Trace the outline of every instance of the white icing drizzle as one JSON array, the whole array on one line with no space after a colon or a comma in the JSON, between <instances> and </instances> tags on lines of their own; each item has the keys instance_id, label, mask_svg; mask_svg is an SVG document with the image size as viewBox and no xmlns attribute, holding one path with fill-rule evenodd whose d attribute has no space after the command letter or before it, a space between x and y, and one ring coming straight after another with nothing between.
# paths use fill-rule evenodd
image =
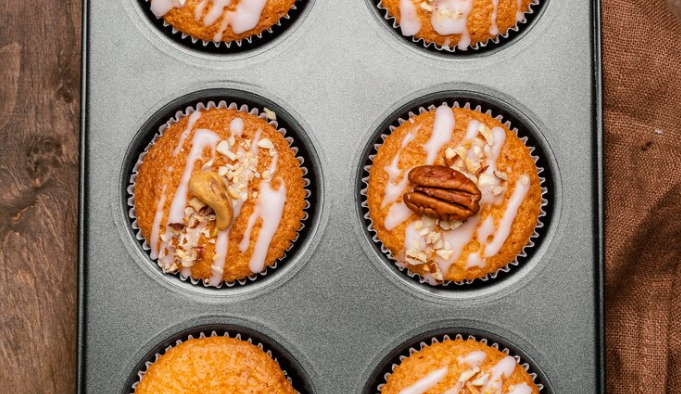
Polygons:
<instances>
[{"instance_id":1,"label":"white icing drizzle","mask_svg":"<svg viewBox=\"0 0 681 394\"><path fill-rule=\"evenodd\" d=\"M166 193L167 185L163 185L162 194L157 206L154 218L151 237L151 248L150 257L155 260L158 256L158 244L161 221L163 217L163 210L166 199Z\"/></svg>"},{"instance_id":2,"label":"white icing drizzle","mask_svg":"<svg viewBox=\"0 0 681 394\"><path fill-rule=\"evenodd\" d=\"M452 256L446 260L438 256L436 260L443 274L446 274L453 263L457 261L461 255L465 246L471 241L475 230L480 219L480 215L475 215L467 220L467 221L456 229L445 231L442 236L442 240L450 245L450 248L453 252Z\"/></svg>"},{"instance_id":3,"label":"white icing drizzle","mask_svg":"<svg viewBox=\"0 0 681 394\"><path fill-rule=\"evenodd\" d=\"M257 273L263 270L268 251L272 240L278 228L282 218L286 199L286 188L285 183L281 179L279 189L275 190L271 187L270 182L265 181L261 183L259 192L258 209L258 214L262 219L262 224L255 247L255 249L249 264L249 268L252 272Z\"/></svg>"},{"instance_id":4,"label":"white icing drizzle","mask_svg":"<svg viewBox=\"0 0 681 394\"><path fill-rule=\"evenodd\" d=\"M458 45L459 49L466 50L469 46L471 42L470 34L467 27L467 19L473 7L473 0L436 0L433 4L433 10L431 18L431 23L435 31L439 34L444 36L454 34L461 34Z\"/></svg>"},{"instance_id":5,"label":"white icing drizzle","mask_svg":"<svg viewBox=\"0 0 681 394\"><path fill-rule=\"evenodd\" d=\"M223 271L225 264L226 258L228 253L229 235L231 230L231 226L226 230L218 232L217 240L215 246L214 259L213 266L219 267L219 270L212 269L212 275L209 281L209 286L218 286L222 280L223 276Z\"/></svg>"},{"instance_id":6,"label":"white icing drizzle","mask_svg":"<svg viewBox=\"0 0 681 394\"><path fill-rule=\"evenodd\" d=\"M400 391L399 394L423 394L444 379L448 371L448 367L444 367L428 374L427 376L419 380L414 384Z\"/></svg>"},{"instance_id":7,"label":"white icing drizzle","mask_svg":"<svg viewBox=\"0 0 681 394\"><path fill-rule=\"evenodd\" d=\"M437 108L433 129L430 139L423 145L423 147L427 154L426 165L432 165L434 162L442 147L447 143L451 141L452 135L455 125L455 118L452 109L446 105L443 105Z\"/></svg>"},{"instance_id":8,"label":"white icing drizzle","mask_svg":"<svg viewBox=\"0 0 681 394\"><path fill-rule=\"evenodd\" d=\"M474 351L464 356L456 358L460 364L464 364L469 366L473 368L480 367L488 355L483 351Z\"/></svg>"},{"instance_id":9,"label":"white icing drizzle","mask_svg":"<svg viewBox=\"0 0 681 394\"><path fill-rule=\"evenodd\" d=\"M484 254L485 257L493 257L498 253L510 234L512 224L515 219L519 208L527 194L530 188L529 176L523 174L516 183L514 192L509 200L498 228L491 243L486 246Z\"/></svg>"},{"instance_id":10,"label":"white icing drizzle","mask_svg":"<svg viewBox=\"0 0 681 394\"><path fill-rule=\"evenodd\" d=\"M258 129L251 143L250 150L256 158L258 156L259 150L258 142L260 141L262 132L262 129Z\"/></svg>"},{"instance_id":11,"label":"white icing drizzle","mask_svg":"<svg viewBox=\"0 0 681 394\"><path fill-rule=\"evenodd\" d=\"M201 116L201 111L197 110L191 114L188 120L187 126L181 135L177 145L173 151L171 155L176 156L182 149L183 144L198 120L199 120Z\"/></svg>"},{"instance_id":12,"label":"white icing drizzle","mask_svg":"<svg viewBox=\"0 0 681 394\"><path fill-rule=\"evenodd\" d=\"M522 11L522 0L517 0L517 6L516 21L519 22L524 20L524 14Z\"/></svg>"},{"instance_id":13,"label":"white icing drizzle","mask_svg":"<svg viewBox=\"0 0 681 394\"><path fill-rule=\"evenodd\" d=\"M471 120L468 124L466 133L459 146L461 145L465 142L473 139L478 136L479 132L480 122L476 120Z\"/></svg>"},{"instance_id":14,"label":"white icing drizzle","mask_svg":"<svg viewBox=\"0 0 681 394\"><path fill-rule=\"evenodd\" d=\"M494 36L498 35L499 32L497 22L498 12L498 8L499 0L491 0L493 5L493 10L491 16L491 21L490 34Z\"/></svg>"},{"instance_id":15,"label":"white icing drizzle","mask_svg":"<svg viewBox=\"0 0 681 394\"><path fill-rule=\"evenodd\" d=\"M211 7L208 12L203 18L203 25L207 27L213 25L224 13L224 9L230 5L231 5L232 0L203 0L196 9L195 14L196 21L200 21L204 10L208 3L212 3Z\"/></svg>"},{"instance_id":16,"label":"white icing drizzle","mask_svg":"<svg viewBox=\"0 0 681 394\"><path fill-rule=\"evenodd\" d=\"M479 253L471 253L468 257L465 267L466 270L476 267L483 268L486 266L486 262L481 257Z\"/></svg>"},{"instance_id":17,"label":"white icing drizzle","mask_svg":"<svg viewBox=\"0 0 681 394\"><path fill-rule=\"evenodd\" d=\"M205 149L210 147L214 153L216 146L220 139L219 135L212 131L207 129L198 129L194 134L192 141L192 147L188 156L183 174L179 185L176 191L171 204L165 232L166 237L171 238L172 234L168 225L174 223L181 223L184 216L184 211L187 204L188 183L192 175L193 169L196 161L202 156ZM161 248L167 252L161 260L162 266L166 269L170 268L174 261L174 250L167 242L163 242Z\"/></svg>"},{"instance_id":18,"label":"white icing drizzle","mask_svg":"<svg viewBox=\"0 0 681 394\"><path fill-rule=\"evenodd\" d=\"M528 385L524 383L520 383L520 384L513 385L515 386L506 394L532 394L532 389Z\"/></svg>"},{"instance_id":19,"label":"white icing drizzle","mask_svg":"<svg viewBox=\"0 0 681 394\"><path fill-rule=\"evenodd\" d=\"M232 4L232 0L203 0L195 10L195 19L199 22L209 1L213 4L210 9L203 19L203 26L212 26L224 14L219 30L214 36L213 41L221 41L224 33L229 25L232 27L232 31L236 34L242 34L256 27L260 19L267 0L241 0L234 11L230 12L224 13L224 9Z\"/></svg>"},{"instance_id":20,"label":"white icing drizzle","mask_svg":"<svg viewBox=\"0 0 681 394\"><path fill-rule=\"evenodd\" d=\"M239 117L235 117L230 123L230 131L234 137L241 137L243 133L244 127L244 121L243 119Z\"/></svg>"},{"instance_id":21,"label":"white icing drizzle","mask_svg":"<svg viewBox=\"0 0 681 394\"><path fill-rule=\"evenodd\" d=\"M237 34L240 34L250 30L256 27L261 15L267 0L241 0L238 5L235 12L228 14L233 31Z\"/></svg>"},{"instance_id":22,"label":"white icing drizzle","mask_svg":"<svg viewBox=\"0 0 681 394\"><path fill-rule=\"evenodd\" d=\"M495 232L494 220L493 216L489 215L480 227L478 228L477 237L480 244L485 245L488 243L488 238Z\"/></svg>"},{"instance_id":23,"label":"white icing drizzle","mask_svg":"<svg viewBox=\"0 0 681 394\"><path fill-rule=\"evenodd\" d=\"M250 243L250 238L252 229L260 214L259 208L259 204L257 204L253 212L249 218L245 232L239 247L241 252L245 253ZM277 166L278 158L278 153L275 152L275 154L272 159L269 169L271 176L275 174Z\"/></svg>"},{"instance_id":24,"label":"white icing drizzle","mask_svg":"<svg viewBox=\"0 0 681 394\"><path fill-rule=\"evenodd\" d=\"M404 36L412 36L416 34L421 30L422 26L421 22L418 16L416 8L412 0L400 0L399 6L400 12L400 27L401 31Z\"/></svg>"},{"instance_id":25,"label":"white icing drizzle","mask_svg":"<svg viewBox=\"0 0 681 394\"><path fill-rule=\"evenodd\" d=\"M399 160L402 150L415 138L418 131L418 127L409 133L403 138L400 149L392 160L390 165L384 167L384 171L387 173L389 178L387 183L386 183L384 196L381 207L382 208L388 204L394 202L400 196L401 196L408 183L408 176L403 176L401 180L396 183L396 181L404 172L398 168Z\"/></svg>"},{"instance_id":26,"label":"white icing drizzle","mask_svg":"<svg viewBox=\"0 0 681 394\"><path fill-rule=\"evenodd\" d=\"M389 231L394 229L409 218L414 213L402 202L397 202L390 207L388 214L385 219L384 224L385 229Z\"/></svg>"},{"instance_id":27,"label":"white icing drizzle","mask_svg":"<svg viewBox=\"0 0 681 394\"><path fill-rule=\"evenodd\" d=\"M179 8L183 7L186 2L182 0L153 0L151 3L151 10L154 15L158 18L162 17L172 10L174 8Z\"/></svg>"},{"instance_id":28,"label":"white icing drizzle","mask_svg":"<svg viewBox=\"0 0 681 394\"><path fill-rule=\"evenodd\" d=\"M501 391L504 378L509 378L513 373L517 364L515 358L508 356L501 360L487 372L490 374L490 379L482 388L481 392L497 393Z\"/></svg>"},{"instance_id":29,"label":"white icing drizzle","mask_svg":"<svg viewBox=\"0 0 681 394\"><path fill-rule=\"evenodd\" d=\"M495 127L491 129L494 142L490 150L490 154L487 159L488 168L484 173L489 181L485 185L479 184L478 186L482 194L480 202L482 204L497 204L503 201L503 194L494 197L493 188L500 185L501 181L494 173L497 169L496 163L506 140L506 133L502 127Z\"/></svg>"}]
</instances>

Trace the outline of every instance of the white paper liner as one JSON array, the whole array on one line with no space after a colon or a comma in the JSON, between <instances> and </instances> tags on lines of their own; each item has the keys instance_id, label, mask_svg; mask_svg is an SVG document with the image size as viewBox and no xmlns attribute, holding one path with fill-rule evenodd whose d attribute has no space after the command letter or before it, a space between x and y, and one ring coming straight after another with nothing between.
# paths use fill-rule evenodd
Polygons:
<instances>
[{"instance_id":1,"label":"white paper liner","mask_svg":"<svg viewBox=\"0 0 681 394\"><path fill-rule=\"evenodd\" d=\"M127 203L129 208L128 213L136 239L142 243L142 247L151 260L150 254L151 248L142 234L137 222L134 204L134 194L137 175L144 158L151 147L169 127L178 122L185 116L189 116L198 109L202 111L217 108L234 110L256 116L267 121L284 137L293 151L303 173L303 183L305 194L305 205L303 209L304 216L301 221L301 226L297 231L296 237L291 241L289 247L284 254L271 265L266 265L262 271L246 278L231 282L222 281L216 286L210 286L207 280L198 279L182 274L181 270L164 273L177 276L183 281L189 281L194 285L200 284L208 288L233 287L237 285L244 285L254 281L259 277L266 275L277 268L278 264L287 258L287 254L295 245L299 238L301 231L305 228L309 215L308 211L311 206L309 199L312 193L309 189L311 181L306 177L309 171L304 165L305 159L298 155L298 150L292 137L288 136L286 128L279 128L277 120L268 120L265 113L257 108L250 109L246 104L240 106L233 102L229 104L224 100L220 100L217 105L213 100L206 103L197 103L196 108L189 106L183 111L177 111L175 115L159 128L158 132L154 136L151 141L140 155L132 171L127 189L128 196ZM157 259L151 259L157 265Z\"/></svg>"},{"instance_id":2,"label":"white paper liner","mask_svg":"<svg viewBox=\"0 0 681 394\"><path fill-rule=\"evenodd\" d=\"M293 382L287 371L280 367L278 360L274 356L271 351L266 348L263 344L247 336L240 333L230 336L228 331L221 335L217 334L216 330L212 330L208 335L204 332L200 332L197 339L201 339L209 337L216 337L223 336L240 340L253 344L263 351L274 361L275 361L284 374L288 382L293 386ZM167 347L161 352L154 355L153 361L148 361L144 363L144 368L137 372L138 379L132 384L130 394L134 394L136 388L139 384L151 365L156 362L172 348L179 345L185 341L195 339L194 335L189 334L184 340L180 339L176 340L175 345L171 345ZM294 389L297 394L301 394L298 391Z\"/></svg>"},{"instance_id":3,"label":"white paper liner","mask_svg":"<svg viewBox=\"0 0 681 394\"><path fill-rule=\"evenodd\" d=\"M263 34L276 34L276 29L282 26L281 20L288 20L291 18L290 14L298 11L297 3L302 0L296 0L296 1L285 15L277 21L274 25L269 28L264 30L258 34L252 35L243 39L226 42L222 41L217 42L213 40L208 41L196 38L187 33L180 31L167 22L163 17L156 17L156 19L161 20L164 29L169 29L173 35L179 35L182 40L187 40L199 49L208 47L212 45L216 48L224 47L229 49L233 44L240 48L245 44L252 45L254 38L261 39L263 38ZM151 3L151 0L145 0L145 1L149 7Z\"/></svg>"},{"instance_id":4,"label":"white paper liner","mask_svg":"<svg viewBox=\"0 0 681 394\"><path fill-rule=\"evenodd\" d=\"M535 10L532 8L539 5L541 1L547 1L545 0L534 0L529 6L528 10L523 15L523 19L519 21L511 28L502 34L501 31L497 36L489 38L486 42L479 42L469 46L465 49L459 49L457 45L451 46L440 46L433 42L427 42L425 39L414 36L409 36L414 43L421 45L425 48L429 48L432 47L438 51L451 53L464 52L470 50L476 51L494 45L498 45L508 38L511 32L519 32L522 26L527 24L527 16L534 14ZM398 34L402 35L400 25L395 17L391 15L387 9L383 5L382 0L375 4L377 5L375 6L384 13L383 18L392 23L392 27L397 30Z\"/></svg>"},{"instance_id":5,"label":"white paper liner","mask_svg":"<svg viewBox=\"0 0 681 394\"><path fill-rule=\"evenodd\" d=\"M499 121L516 135L525 145L528 149L537 169L541 190L541 207L536 226L528 242L514 260L492 273L489 273L482 277L470 280L438 282L431 274L421 275L408 269L408 264L398 261L379 239L369 212L367 194L369 179L369 175L362 178L364 186L360 192L362 196L361 206L367 211L363 218L369 223L368 230L373 234L372 240L379 245L382 253L392 262L396 264L400 271L412 278L418 279L421 284L426 284L437 287L455 285L460 286L473 284L477 281L486 282L497 278L500 272L509 272L512 268L519 265L518 259L527 257L527 250L535 246L534 240L540 236L537 230L544 227L542 220L547 214L543 208L549 204L546 195L548 191L545 185L546 179L540 175L545 171L543 167L536 166L540 157L533 155L535 147L527 145L528 138L518 136L518 129L512 126L509 120L505 122L502 115L494 116L492 110L483 111L482 106L478 105L473 110L483 113ZM459 108L471 110L471 104L467 101L462 108L458 101L453 101L453 106L446 102L441 103L452 108ZM382 143L376 143L372 152L366 161L372 163ZM438 109L436 105L431 105L427 108L418 107L418 115ZM409 110L408 119L398 118L397 120L400 126L417 115ZM398 127L391 125L388 134L384 133L380 136L382 142ZM373 165L369 164L364 166L364 170L368 173Z\"/></svg>"},{"instance_id":6,"label":"white paper liner","mask_svg":"<svg viewBox=\"0 0 681 394\"><path fill-rule=\"evenodd\" d=\"M531 365L527 362L523 362L522 358L507 348L501 346L497 343L486 338L482 338L478 339L475 335L468 335L464 338L463 334L456 334L454 340L474 340L478 342L491 347L513 357L520 366L525 369L532 378L534 383L540 392L544 389L544 385L540 382L536 382L538 377L536 373L532 371ZM419 344L419 349L412 347L408 348L409 357L425 348L435 344L450 340L452 340L450 335L446 334L444 335L432 337L429 344L425 341L421 341ZM387 382L389 377L392 373L385 373L383 377L383 382L377 385L377 394L381 393L383 388ZM399 359L399 363L392 363L391 370L392 372L408 357L400 354ZM442 340L439 339L441 336Z\"/></svg>"}]
</instances>

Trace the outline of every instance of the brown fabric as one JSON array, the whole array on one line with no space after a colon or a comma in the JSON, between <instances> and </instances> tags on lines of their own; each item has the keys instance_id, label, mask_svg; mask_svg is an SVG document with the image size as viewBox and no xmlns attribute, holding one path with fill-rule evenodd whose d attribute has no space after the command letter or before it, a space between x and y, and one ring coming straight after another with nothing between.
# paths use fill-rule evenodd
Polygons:
<instances>
[{"instance_id":1,"label":"brown fabric","mask_svg":"<svg viewBox=\"0 0 681 394\"><path fill-rule=\"evenodd\" d=\"M679 0L633 0L603 0L604 82L605 86L606 224L606 301L607 373L608 393L681 393L681 23L669 4L681 5Z\"/></svg>"}]
</instances>

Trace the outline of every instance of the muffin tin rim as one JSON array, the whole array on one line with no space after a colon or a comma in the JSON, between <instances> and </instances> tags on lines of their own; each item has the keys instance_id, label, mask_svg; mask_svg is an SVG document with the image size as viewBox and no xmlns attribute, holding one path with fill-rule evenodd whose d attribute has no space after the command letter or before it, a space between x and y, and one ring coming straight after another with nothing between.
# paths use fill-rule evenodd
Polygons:
<instances>
[{"instance_id":1,"label":"muffin tin rim","mask_svg":"<svg viewBox=\"0 0 681 394\"><path fill-rule=\"evenodd\" d=\"M408 48L413 52L435 60L448 61L455 61L478 60L483 58L498 57L509 48L526 39L541 21L546 18L546 11L554 1L550 0L533 0L530 7L530 12L525 13L526 17L523 21L519 22L506 33L505 37L501 35L497 36L496 41L490 39L475 49L471 46L466 51L455 48L450 51L443 48L438 49L435 43L427 43L422 39L418 39L414 36L403 36L397 26L397 19L390 15L386 9L379 7L381 0L359 0L366 4L376 23L382 26L381 30L387 30L391 40L395 42L397 46Z\"/></svg>"},{"instance_id":2,"label":"muffin tin rim","mask_svg":"<svg viewBox=\"0 0 681 394\"><path fill-rule=\"evenodd\" d=\"M177 293L190 297L194 295L208 296L214 298L236 301L257 296L275 290L296 275L311 259L317 244L325 231L329 213L326 206L323 155L314 137L308 132L309 128L299 115L277 97L261 90L257 87L240 84L222 84L218 87L211 85L171 94L152 107L136 122L139 126L130 139L120 161L119 176L112 180L114 192L118 197L112 200L112 209L121 240L137 265L155 281ZM305 165L309 172L305 178L315 178L306 189L315 194L316 204L310 201L310 207L306 211L310 217L305 221L306 235L300 234L284 260L279 261L279 267L274 269L266 276L246 284L232 287L213 288L181 280L175 275L164 274L143 248L141 242L137 238L128 214L128 188L133 167L139 155L135 155L135 150L149 135L158 133L156 124L172 117L178 111L202 102L225 100L244 104L243 100L258 102L259 107L270 106L279 114L283 111L291 121L287 130L295 135L296 146L304 146L308 153Z\"/></svg>"},{"instance_id":3,"label":"muffin tin rim","mask_svg":"<svg viewBox=\"0 0 681 394\"><path fill-rule=\"evenodd\" d=\"M280 357L271 357L276 360L282 370L289 376L294 373L302 379L302 384L309 387L310 391L295 392L299 394L315 394L319 392L319 373L307 357L300 349L273 329L262 323L229 313L224 313L220 315L211 314L190 320L182 320L145 339L144 345L133 354L129 356L123 366L122 375L128 377L123 383L122 394L130 394L132 385L139 381L138 373L146 369L145 363L154 359L155 354L165 354L167 346L178 346L174 343L179 339L186 343L188 335L195 334L197 338L199 332L209 333L215 331L222 333L228 332L233 339L237 333L247 332L245 337L257 340L266 346L266 350L273 351ZM281 357L294 368L291 370L280 365ZM262 338L275 345L263 343ZM170 341L173 345L164 345ZM298 380L291 378L295 384Z\"/></svg>"},{"instance_id":4,"label":"muffin tin rim","mask_svg":"<svg viewBox=\"0 0 681 394\"><path fill-rule=\"evenodd\" d=\"M460 301L475 299L486 300L498 299L518 290L532 281L548 262L561 217L562 207L562 181L560 171L549 143L541 131L545 127L534 114L521 104L500 93L479 85L458 83L436 85L413 93L397 102L385 111L370 126L368 137L360 147L355 156L354 183L353 189L356 218L355 232L364 251L382 276L387 276L393 284L421 298L431 302L437 302L441 300ZM518 119L526 134L534 137L537 143L534 147L540 149L547 164L542 174L550 184L548 188L551 195L547 205L551 212L545 212L543 234L530 240L535 240L535 246L530 248L532 255L517 266L511 269L512 273L501 280L493 279L486 283L473 288L469 285L443 287L419 283L402 271L380 250L380 246L374 242L372 232L365 226L367 222L362 204L365 199L361 192L366 187L364 181L365 166L374 147L384 130L405 114L433 100L462 103L473 99L500 108Z\"/></svg>"}]
</instances>

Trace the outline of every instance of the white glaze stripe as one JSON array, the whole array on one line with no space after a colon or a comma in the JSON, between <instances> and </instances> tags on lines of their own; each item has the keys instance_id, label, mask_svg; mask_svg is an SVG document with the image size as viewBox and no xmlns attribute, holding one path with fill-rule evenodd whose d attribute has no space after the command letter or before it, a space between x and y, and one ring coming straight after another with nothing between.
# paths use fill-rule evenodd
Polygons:
<instances>
[{"instance_id":1,"label":"white glaze stripe","mask_svg":"<svg viewBox=\"0 0 681 394\"><path fill-rule=\"evenodd\" d=\"M270 182L262 182L260 186L258 205L258 211L259 215L262 219L262 225L259 232L254 251L249 264L249 268L251 272L258 273L264 269L265 262L271 242L278 228L282 218L286 199L286 187L284 181L281 179L279 189L275 190L271 187Z\"/></svg>"},{"instance_id":2,"label":"white glaze stripe","mask_svg":"<svg viewBox=\"0 0 681 394\"><path fill-rule=\"evenodd\" d=\"M487 384L483 386L481 392L497 393L501 391L504 378L509 378L513 373L517 364L515 359L508 355L489 370L490 378Z\"/></svg>"},{"instance_id":3,"label":"white glaze stripe","mask_svg":"<svg viewBox=\"0 0 681 394\"><path fill-rule=\"evenodd\" d=\"M437 108L433 129L430 139L425 143L423 147L427 154L425 165L432 165L437 157L442 147L447 143L451 141L452 136L455 125L455 120L454 113L451 108L446 105L443 105Z\"/></svg>"},{"instance_id":4,"label":"white glaze stripe","mask_svg":"<svg viewBox=\"0 0 681 394\"><path fill-rule=\"evenodd\" d=\"M162 17L172 10L174 8L179 8L183 7L183 4L179 3L178 0L153 0L151 4L151 10L154 15L158 18Z\"/></svg>"},{"instance_id":5,"label":"white glaze stripe","mask_svg":"<svg viewBox=\"0 0 681 394\"><path fill-rule=\"evenodd\" d=\"M473 0L437 0L433 4L433 11L431 17L431 23L435 31L439 34L444 36L455 34L460 34L458 49L465 50L470 46L471 42L470 34L467 25L468 17L473 7Z\"/></svg>"},{"instance_id":6,"label":"white glaze stripe","mask_svg":"<svg viewBox=\"0 0 681 394\"><path fill-rule=\"evenodd\" d=\"M436 260L443 274L447 274L452 264L458 260L462 253L465 246L469 243L480 220L480 215L475 215L467 220L464 224L457 228L452 230L445 231L442 236L443 241L449 243L450 248L453 252L452 256L447 260L443 259L438 256Z\"/></svg>"},{"instance_id":7,"label":"white glaze stripe","mask_svg":"<svg viewBox=\"0 0 681 394\"><path fill-rule=\"evenodd\" d=\"M417 127L406 135L403 139L400 149L392 160L390 165L384 167L384 171L387 173L389 178L387 184L386 182L384 197L381 206L383 208L390 203L394 202L400 196L405 189L408 183L408 178L405 174L399 182L395 182L405 171L399 170L399 161L402 151L415 137L419 129L418 127Z\"/></svg>"},{"instance_id":8,"label":"white glaze stripe","mask_svg":"<svg viewBox=\"0 0 681 394\"><path fill-rule=\"evenodd\" d=\"M423 394L444 379L448 371L448 367L444 367L428 374L427 376L421 379L414 384L400 391L399 394Z\"/></svg>"},{"instance_id":9,"label":"white glaze stripe","mask_svg":"<svg viewBox=\"0 0 681 394\"><path fill-rule=\"evenodd\" d=\"M497 22L498 12L498 8L499 0L491 0L493 5L493 10L491 16L491 21L490 34L494 36L498 35L499 32Z\"/></svg>"},{"instance_id":10,"label":"white glaze stripe","mask_svg":"<svg viewBox=\"0 0 681 394\"><path fill-rule=\"evenodd\" d=\"M173 150L172 155L175 156L180 152L186 139L191 132L196 123L201 117L201 111L197 110L191 114L188 120L187 126L181 135L177 145L175 149Z\"/></svg>"},{"instance_id":11,"label":"white glaze stripe","mask_svg":"<svg viewBox=\"0 0 681 394\"><path fill-rule=\"evenodd\" d=\"M524 20L524 14L522 10L522 0L517 0L517 6L516 21L519 22Z\"/></svg>"},{"instance_id":12,"label":"white glaze stripe","mask_svg":"<svg viewBox=\"0 0 681 394\"><path fill-rule=\"evenodd\" d=\"M516 183L514 193L509 200L498 228L494 235L492 242L487 245L485 249L484 256L488 258L496 255L504 244L510 234L512 224L516 217L519 208L527 194L530 188L529 176L523 174Z\"/></svg>"},{"instance_id":13,"label":"white glaze stripe","mask_svg":"<svg viewBox=\"0 0 681 394\"><path fill-rule=\"evenodd\" d=\"M157 205L152 229L151 240L151 250L150 257L155 260L158 256L158 246L160 227L163 216L163 209L166 199L166 193L167 185L164 185L162 191L161 197Z\"/></svg>"},{"instance_id":14,"label":"white glaze stripe","mask_svg":"<svg viewBox=\"0 0 681 394\"><path fill-rule=\"evenodd\" d=\"M488 355L483 351L474 351L462 357L457 358L459 364L464 364L469 366L473 368L480 367Z\"/></svg>"},{"instance_id":15,"label":"white glaze stripe","mask_svg":"<svg viewBox=\"0 0 681 394\"><path fill-rule=\"evenodd\" d=\"M422 26L421 22L418 16L416 8L412 0L400 0L399 6L400 12L400 27L401 31L404 36L412 36L416 34L421 30Z\"/></svg>"}]
</instances>

